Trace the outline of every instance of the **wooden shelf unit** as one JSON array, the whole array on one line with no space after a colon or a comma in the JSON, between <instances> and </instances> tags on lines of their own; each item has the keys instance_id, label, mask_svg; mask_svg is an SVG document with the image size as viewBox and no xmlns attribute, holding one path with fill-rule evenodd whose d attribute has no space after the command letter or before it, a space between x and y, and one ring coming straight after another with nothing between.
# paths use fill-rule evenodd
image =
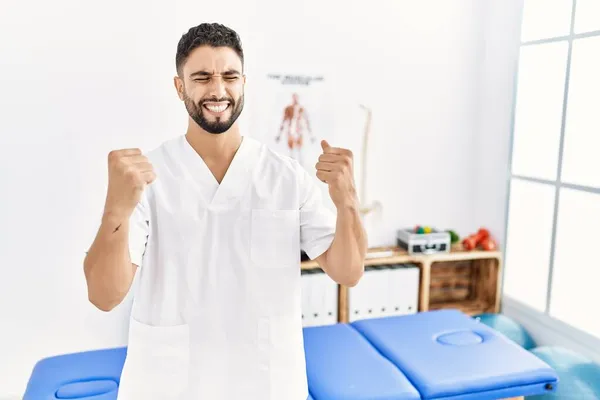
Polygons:
<instances>
[{"instance_id":1,"label":"wooden shelf unit","mask_svg":"<svg viewBox=\"0 0 600 400\"><path fill-rule=\"evenodd\" d=\"M365 260L365 266L372 266L396 264L414 264L420 269L419 312L424 311L451 308L456 308L470 315L485 312L500 312L500 284L502 273L502 264L501 253L497 251L466 251L459 245L453 247L449 253L443 253L427 255L410 255L405 250L395 247L370 249L368 254L391 253L383 256L369 257ZM339 284L338 291L339 322L348 322L348 288ZM302 269L320 268L318 264L314 261L305 261L300 264Z\"/></svg>"}]
</instances>

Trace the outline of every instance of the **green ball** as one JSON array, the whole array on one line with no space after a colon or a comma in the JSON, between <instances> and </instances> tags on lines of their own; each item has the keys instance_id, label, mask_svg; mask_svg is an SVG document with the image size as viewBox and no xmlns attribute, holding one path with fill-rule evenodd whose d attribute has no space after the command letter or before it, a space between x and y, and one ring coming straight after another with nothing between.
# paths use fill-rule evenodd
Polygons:
<instances>
[{"instance_id":1,"label":"green ball","mask_svg":"<svg viewBox=\"0 0 600 400\"><path fill-rule=\"evenodd\" d=\"M425 231L423 227L419 227L417 230L418 235L419 234L423 234Z\"/></svg>"}]
</instances>

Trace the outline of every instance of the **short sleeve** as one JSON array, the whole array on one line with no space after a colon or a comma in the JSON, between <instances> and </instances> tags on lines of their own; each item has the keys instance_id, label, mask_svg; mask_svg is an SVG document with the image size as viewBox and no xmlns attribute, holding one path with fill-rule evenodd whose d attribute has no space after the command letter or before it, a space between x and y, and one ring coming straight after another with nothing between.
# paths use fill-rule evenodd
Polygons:
<instances>
[{"instance_id":1,"label":"short sleeve","mask_svg":"<svg viewBox=\"0 0 600 400\"><path fill-rule=\"evenodd\" d=\"M310 176L308 172L302 167L298 166L299 170L300 196L300 228L301 248L305 251L309 258L313 260L324 253L331 245L334 238L336 226L336 214L326 206L321 190L315 177Z\"/></svg>"},{"instance_id":2,"label":"short sleeve","mask_svg":"<svg viewBox=\"0 0 600 400\"><path fill-rule=\"evenodd\" d=\"M138 204L131 215L129 223L129 238L128 236L130 258L132 263L142 267L143 256L145 251L149 233L149 215L148 204L145 200L145 196L142 194L142 199Z\"/></svg>"}]
</instances>

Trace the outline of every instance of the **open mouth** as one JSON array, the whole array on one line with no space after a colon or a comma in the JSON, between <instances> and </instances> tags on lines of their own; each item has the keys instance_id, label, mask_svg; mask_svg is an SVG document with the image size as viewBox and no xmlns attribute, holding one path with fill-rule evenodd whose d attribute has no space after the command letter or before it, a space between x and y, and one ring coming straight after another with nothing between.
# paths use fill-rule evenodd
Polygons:
<instances>
[{"instance_id":1,"label":"open mouth","mask_svg":"<svg viewBox=\"0 0 600 400\"><path fill-rule=\"evenodd\" d=\"M230 107L230 103L228 102L205 102L202 106L212 114L219 115L223 113Z\"/></svg>"}]
</instances>

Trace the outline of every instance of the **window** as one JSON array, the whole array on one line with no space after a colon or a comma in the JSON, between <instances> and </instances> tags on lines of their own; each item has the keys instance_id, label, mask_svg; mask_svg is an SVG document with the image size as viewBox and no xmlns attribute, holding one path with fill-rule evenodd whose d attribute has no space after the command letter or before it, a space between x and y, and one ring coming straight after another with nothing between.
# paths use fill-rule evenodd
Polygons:
<instances>
[{"instance_id":1,"label":"window","mask_svg":"<svg viewBox=\"0 0 600 400\"><path fill-rule=\"evenodd\" d=\"M600 299L600 291L596 288L600 278L600 263L594 252L600 240L600 113L600 0L524 0L519 63L515 95L508 210L506 225L506 241L504 294L538 311L600 338L600 319L595 317Z\"/></svg>"}]
</instances>

